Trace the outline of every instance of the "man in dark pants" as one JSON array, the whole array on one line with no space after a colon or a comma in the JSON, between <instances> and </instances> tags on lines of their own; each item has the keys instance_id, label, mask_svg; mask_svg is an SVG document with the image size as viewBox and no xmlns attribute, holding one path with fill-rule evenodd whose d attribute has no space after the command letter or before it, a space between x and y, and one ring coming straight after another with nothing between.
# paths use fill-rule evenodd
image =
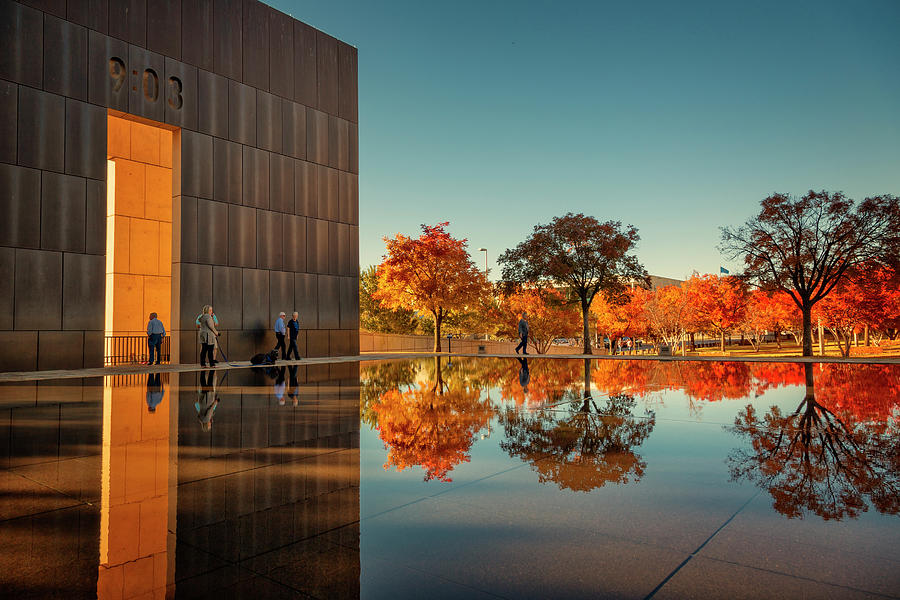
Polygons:
<instances>
[{"instance_id":1,"label":"man in dark pants","mask_svg":"<svg viewBox=\"0 0 900 600\"><path fill-rule=\"evenodd\" d=\"M522 342L515 348L515 352L518 354L521 348L523 354L527 355L527 344L529 331L527 319L527 312L523 311L520 321L518 323L518 332Z\"/></svg>"},{"instance_id":2,"label":"man in dark pants","mask_svg":"<svg viewBox=\"0 0 900 600\"><path fill-rule=\"evenodd\" d=\"M274 326L274 329L277 341L275 348L276 352L280 347L281 351L281 358L286 359L286 352L285 339L286 329L284 320L285 314L284 312L280 312Z\"/></svg>"},{"instance_id":3,"label":"man in dark pants","mask_svg":"<svg viewBox=\"0 0 900 600\"><path fill-rule=\"evenodd\" d=\"M292 313L292 319L289 321L287 326L289 334L289 341L290 341L286 356L289 360L292 355L298 360L302 358L299 354L299 351L297 345L297 340L300 328L298 319L299 315L296 311Z\"/></svg>"},{"instance_id":4,"label":"man in dark pants","mask_svg":"<svg viewBox=\"0 0 900 600\"><path fill-rule=\"evenodd\" d=\"M157 313L153 312L149 316L149 320L147 328L149 360L146 364L150 365L154 363L154 352L156 353L155 364L160 364L161 352L161 347L162 341L165 336L165 329L163 324L157 317Z\"/></svg>"}]
</instances>

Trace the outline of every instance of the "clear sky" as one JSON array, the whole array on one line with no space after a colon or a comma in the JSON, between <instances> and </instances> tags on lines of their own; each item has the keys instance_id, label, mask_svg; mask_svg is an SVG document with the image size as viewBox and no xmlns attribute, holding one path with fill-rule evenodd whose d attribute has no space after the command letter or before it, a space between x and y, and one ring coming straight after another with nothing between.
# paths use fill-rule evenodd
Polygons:
<instances>
[{"instance_id":1,"label":"clear sky","mask_svg":"<svg viewBox=\"0 0 900 600\"><path fill-rule=\"evenodd\" d=\"M719 226L739 223L756 212L760 200L774 191L801 194L810 188L840 190L855 198L900 191L900 0L857 0L763 1L501 2L481 1L423 2L268 0L271 5L359 48L360 260L363 266L380 262L385 234L417 234L419 224L447 220L454 235L467 238L479 264L484 260L477 248L488 247L493 278L497 254L525 239L535 225L572 210L636 225L642 238L636 253L651 274L681 278L693 270L715 273L724 262L716 249Z\"/></svg>"}]
</instances>

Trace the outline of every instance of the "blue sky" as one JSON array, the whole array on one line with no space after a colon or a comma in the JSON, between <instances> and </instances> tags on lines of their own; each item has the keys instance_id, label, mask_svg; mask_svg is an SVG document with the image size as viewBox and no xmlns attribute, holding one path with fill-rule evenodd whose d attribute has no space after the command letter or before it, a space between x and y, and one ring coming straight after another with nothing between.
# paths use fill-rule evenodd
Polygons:
<instances>
[{"instance_id":1,"label":"blue sky","mask_svg":"<svg viewBox=\"0 0 900 600\"><path fill-rule=\"evenodd\" d=\"M535 224L572 210L636 225L642 236L637 254L651 274L681 278L692 271L715 272L724 261L716 249L719 225L738 224L756 212L760 200L773 191L801 194L810 188L840 190L855 198L882 193L900 194L900 9L899 1L662 2L414 2L270 0L271 5L359 48L360 260L363 266L380 262L385 235L418 233L418 224L449 220L452 234L469 239L471 250L487 246L493 278L499 274L493 259L526 237Z\"/></svg>"}]
</instances>

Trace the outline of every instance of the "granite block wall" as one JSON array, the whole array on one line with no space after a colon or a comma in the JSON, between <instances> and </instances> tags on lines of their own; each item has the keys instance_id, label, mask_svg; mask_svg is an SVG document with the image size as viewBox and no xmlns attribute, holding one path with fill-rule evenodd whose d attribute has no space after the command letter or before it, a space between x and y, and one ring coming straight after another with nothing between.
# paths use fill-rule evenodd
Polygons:
<instances>
[{"instance_id":1,"label":"granite block wall","mask_svg":"<svg viewBox=\"0 0 900 600\"><path fill-rule=\"evenodd\" d=\"M181 363L197 361L194 320L202 304L213 304L223 326L222 347L232 359L243 358L274 344L270 325L279 311L300 310L304 326L300 345L309 356L355 353L359 347L346 332L358 329L358 161L357 49L254 0L127 0L117 1L53 0L0 0L0 274L7 285L0 286L0 371L99 366L103 360L107 115L112 111L177 127L173 211L173 322L165 325L180 338L172 344Z\"/></svg>"}]
</instances>

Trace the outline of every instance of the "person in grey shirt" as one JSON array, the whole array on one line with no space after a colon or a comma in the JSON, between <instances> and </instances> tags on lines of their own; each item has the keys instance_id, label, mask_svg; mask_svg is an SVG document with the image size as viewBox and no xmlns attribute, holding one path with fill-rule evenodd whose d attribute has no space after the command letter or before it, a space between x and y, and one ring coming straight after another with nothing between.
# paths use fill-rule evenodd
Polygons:
<instances>
[{"instance_id":1,"label":"person in grey shirt","mask_svg":"<svg viewBox=\"0 0 900 600\"><path fill-rule=\"evenodd\" d=\"M523 311L521 318L518 323L518 333L521 339L520 344L515 348L515 352L518 354L520 349L522 349L522 353L527 355L527 344L529 332L529 328L527 320L527 312Z\"/></svg>"},{"instance_id":2,"label":"person in grey shirt","mask_svg":"<svg viewBox=\"0 0 900 600\"><path fill-rule=\"evenodd\" d=\"M199 340L201 344L200 363L202 367L207 367L207 355L208 357L210 366L215 366L215 361L213 358L213 350L215 346L216 340L219 334L215 326L212 316L213 311L211 306L207 305L203 307L200 320Z\"/></svg>"},{"instance_id":3,"label":"person in grey shirt","mask_svg":"<svg viewBox=\"0 0 900 600\"><path fill-rule=\"evenodd\" d=\"M274 329L277 341L275 348L276 352L280 347L281 351L281 357L284 361L287 355L285 342L286 328L284 317L286 316L284 312L280 312L278 317L275 322Z\"/></svg>"},{"instance_id":4,"label":"person in grey shirt","mask_svg":"<svg viewBox=\"0 0 900 600\"><path fill-rule=\"evenodd\" d=\"M147 327L149 357L147 365L154 364L154 352L156 355L155 360L155 364L160 364L161 352L161 345L166 333L163 323L158 318L157 313L153 312L149 316L149 321Z\"/></svg>"}]
</instances>

